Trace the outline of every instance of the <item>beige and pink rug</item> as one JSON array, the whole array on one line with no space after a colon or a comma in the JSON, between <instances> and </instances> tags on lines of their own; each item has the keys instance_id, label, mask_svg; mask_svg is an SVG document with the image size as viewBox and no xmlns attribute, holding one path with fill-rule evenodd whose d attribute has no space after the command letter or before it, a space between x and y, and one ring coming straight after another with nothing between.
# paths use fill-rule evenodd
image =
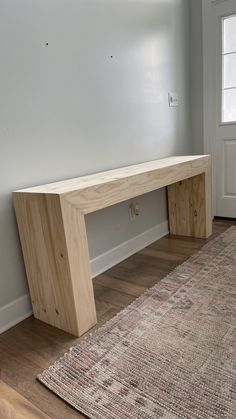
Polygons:
<instances>
[{"instance_id":1,"label":"beige and pink rug","mask_svg":"<svg viewBox=\"0 0 236 419\"><path fill-rule=\"evenodd\" d=\"M236 419L236 227L231 228L206 245L187 261L102 327L79 343L38 377L43 384L75 408L90 418L108 419L175 419L179 418L194 419Z\"/></svg>"}]
</instances>

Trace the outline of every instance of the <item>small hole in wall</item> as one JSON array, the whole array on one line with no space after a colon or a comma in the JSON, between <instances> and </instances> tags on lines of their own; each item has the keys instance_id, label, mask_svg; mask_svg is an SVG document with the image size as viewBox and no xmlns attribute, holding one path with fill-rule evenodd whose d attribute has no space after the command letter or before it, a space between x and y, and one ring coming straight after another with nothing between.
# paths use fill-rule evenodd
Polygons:
<instances>
[{"instance_id":1,"label":"small hole in wall","mask_svg":"<svg viewBox=\"0 0 236 419\"><path fill-rule=\"evenodd\" d=\"M45 45L48 46L49 44L47 41Z\"/></svg>"},{"instance_id":2,"label":"small hole in wall","mask_svg":"<svg viewBox=\"0 0 236 419\"><path fill-rule=\"evenodd\" d=\"M111 58L113 58L112 54L110 57Z\"/></svg>"}]
</instances>

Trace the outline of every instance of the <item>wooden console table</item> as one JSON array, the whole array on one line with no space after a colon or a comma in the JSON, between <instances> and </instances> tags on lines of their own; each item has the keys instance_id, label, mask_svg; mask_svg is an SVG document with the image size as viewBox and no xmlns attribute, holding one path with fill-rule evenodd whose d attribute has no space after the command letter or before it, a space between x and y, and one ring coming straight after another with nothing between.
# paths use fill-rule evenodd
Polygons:
<instances>
[{"instance_id":1,"label":"wooden console table","mask_svg":"<svg viewBox=\"0 0 236 419\"><path fill-rule=\"evenodd\" d=\"M168 198L170 233L179 235L206 238L212 233L211 193L211 156L184 156L182 157L172 157L108 171L50 184L34 187L13 192L13 197L28 280L34 314L36 318L78 336L80 336L97 323L96 312L90 269L90 264L85 221L85 215L98 210L163 187L168 186Z\"/></svg>"}]
</instances>

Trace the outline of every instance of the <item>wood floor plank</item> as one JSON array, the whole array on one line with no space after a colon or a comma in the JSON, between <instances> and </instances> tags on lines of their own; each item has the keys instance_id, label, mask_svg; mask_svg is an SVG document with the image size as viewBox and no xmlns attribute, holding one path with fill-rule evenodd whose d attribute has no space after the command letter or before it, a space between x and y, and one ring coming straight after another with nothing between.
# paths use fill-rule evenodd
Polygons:
<instances>
[{"instance_id":1,"label":"wood floor plank","mask_svg":"<svg viewBox=\"0 0 236 419\"><path fill-rule=\"evenodd\" d=\"M133 301L135 297L129 294L127 294L123 292L108 288L101 285L95 281L94 286L94 291L95 295L96 303L99 307L100 302L103 301L107 302L107 303L111 302L113 306L119 307L121 309L129 304Z\"/></svg>"},{"instance_id":2,"label":"wood floor plank","mask_svg":"<svg viewBox=\"0 0 236 419\"><path fill-rule=\"evenodd\" d=\"M159 269L149 266L149 264L143 264L143 266L136 267L132 270L128 270L121 265L114 268L112 270L107 272L108 275L113 277L113 278L129 282L136 286L136 285L143 286L145 285L146 288L150 288L156 283L160 281L166 274L170 272L171 269Z\"/></svg>"},{"instance_id":3,"label":"wood floor plank","mask_svg":"<svg viewBox=\"0 0 236 419\"><path fill-rule=\"evenodd\" d=\"M50 419L50 417L46 414L41 411L35 406L5 383L0 380L0 418L5 419Z\"/></svg>"},{"instance_id":4,"label":"wood floor plank","mask_svg":"<svg viewBox=\"0 0 236 419\"><path fill-rule=\"evenodd\" d=\"M46 418L63 419L84 418L84 416L76 411L40 384L36 379L37 374L47 367L56 359L63 354L80 340L62 331L30 317L0 336L0 378L5 386L9 387L13 393L9 392L7 397L0 392L0 419ZM183 262L205 244L206 240L177 237L168 235L149 246L137 254L132 256L106 272L94 279L95 298L98 317L98 324L94 329L98 328L105 322L116 315L120 310L128 305L146 289L157 283L177 265ZM213 238L224 231L232 224L236 224L227 220L217 220L214 224ZM46 416L36 416L41 414Z\"/></svg>"},{"instance_id":5,"label":"wood floor plank","mask_svg":"<svg viewBox=\"0 0 236 419\"><path fill-rule=\"evenodd\" d=\"M183 261L183 256L182 254L171 252L173 253L168 253L157 249L151 248L150 246L140 251L141 254L144 255L155 257L163 261L173 262L177 264L178 264Z\"/></svg>"},{"instance_id":6,"label":"wood floor plank","mask_svg":"<svg viewBox=\"0 0 236 419\"><path fill-rule=\"evenodd\" d=\"M126 281L111 277L108 275L102 274L96 280L97 284L101 285L110 289L112 289L120 292L120 291L130 295L134 297L137 297L141 295L147 288L147 287L134 284L131 283Z\"/></svg>"}]
</instances>

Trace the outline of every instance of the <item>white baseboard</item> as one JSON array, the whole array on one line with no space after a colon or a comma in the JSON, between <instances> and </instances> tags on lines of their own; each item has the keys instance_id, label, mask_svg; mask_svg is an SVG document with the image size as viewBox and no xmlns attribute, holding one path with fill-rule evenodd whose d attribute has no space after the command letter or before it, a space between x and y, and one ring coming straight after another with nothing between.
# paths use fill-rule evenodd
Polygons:
<instances>
[{"instance_id":1,"label":"white baseboard","mask_svg":"<svg viewBox=\"0 0 236 419\"><path fill-rule=\"evenodd\" d=\"M161 222L162 223L127 241L97 257L91 260L91 264L92 276L93 278L137 252L144 248L153 242L168 234L168 221ZM32 314L32 308L29 293L0 308L0 333L2 333L28 317Z\"/></svg>"},{"instance_id":2,"label":"white baseboard","mask_svg":"<svg viewBox=\"0 0 236 419\"><path fill-rule=\"evenodd\" d=\"M158 225L146 231L119 245L91 260L91 269L93 278L109 269L127 258L132 255L169 233L168 221L164 221Z\"/></svg>"},{"instance_id":3,"label":"white baseboard","mask_svg":"<svg viewBox=\"0 0 236 419\"><path fill-rule=\"evenodd\" d=\"M2 333L7 330L14 326L31 315L32 315L32 308L29 294L27 294L19 298L0 308L0 333Z\"/></svg>"}]
</instances>

